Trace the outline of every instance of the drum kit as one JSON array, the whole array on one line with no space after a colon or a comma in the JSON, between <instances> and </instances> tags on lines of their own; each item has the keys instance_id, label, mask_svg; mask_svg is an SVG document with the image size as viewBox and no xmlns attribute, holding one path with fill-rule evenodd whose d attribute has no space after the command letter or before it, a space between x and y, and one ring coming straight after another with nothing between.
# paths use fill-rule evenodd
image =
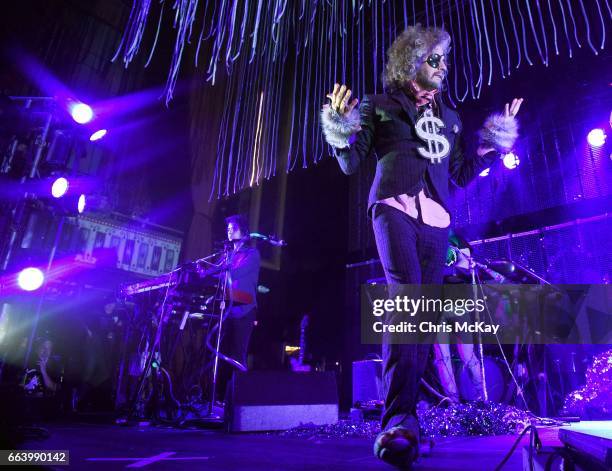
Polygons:
<instances>
[{"instance_id":1,"label":"drum kit","mask_svg":"<svg viewBox=\"0 0 612 471\"><path fill-rule=\"evenodd\" d=\"M478 334L475 344L479 354L480 370L483 380L482 385L475 384L465 365L459 366L455 375L460 396L464 400L475 400L481 398L495 402L510 403L515 396L521 399L516 405L525 407L530 410L537 408L541 416L546 416L554 409L547 399L551 394L550 377L547 373L548 358L552 353L543 345L531 345L517 340L514 345L487 345L486 351ZM449 239L450 243L447 255L447 272L444 280L445 284L467 283L475 286L484 285L492 289L498 284L525 285L547 285L552 288L551 284L528 268L510 259L479 260L474 257L472 248L466 240L454 233ZM518 315L533 317L527 312L512 312L520 309L520 303L507 296L501 296L496 310L503 316Z\"/></svg>"}]
</instances>

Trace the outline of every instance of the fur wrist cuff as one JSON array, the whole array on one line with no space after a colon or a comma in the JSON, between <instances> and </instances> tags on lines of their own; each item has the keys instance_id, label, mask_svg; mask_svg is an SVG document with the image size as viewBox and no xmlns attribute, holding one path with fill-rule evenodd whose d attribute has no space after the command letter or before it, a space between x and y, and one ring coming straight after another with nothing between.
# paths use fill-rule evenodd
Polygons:
<instances>
[{"instance_id":1,"label":"fur wrist cuff","mask_svg":"<svg viewBox=\"0 0 612 471\"><path fill-rule=\"evenodd\" d=\"M518 123L514 116L507 117L502 114L492 114L487 119L479 132L480 144L493 147L500 152L505 153L511 151L518 136Z\"/></svg>"},{"instance_id":2,"label":"fur wrist cuff","mask_svg":"<svg viewBox=\"0 0 612 471\"><path fill-rule=\"evenodd\" d=\"M349 138L361 129L360 124L360 115L358 109L354 108L348 115L342 116L328 105L325 105L320 113L322 129L327 143L336 148L346 148L349 144Z\"/></svg>"}]
</instances>

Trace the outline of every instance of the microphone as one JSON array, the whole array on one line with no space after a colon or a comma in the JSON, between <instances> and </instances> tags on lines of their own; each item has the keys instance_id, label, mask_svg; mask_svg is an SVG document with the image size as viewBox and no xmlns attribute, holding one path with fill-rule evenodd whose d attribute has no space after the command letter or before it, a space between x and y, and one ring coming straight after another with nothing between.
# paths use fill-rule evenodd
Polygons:
<instances>
[{"instance_id":1,"label":"microphone","mask_svg":"<svg viewBox=\"0 0 612 471\"><path fill-rule=\"evenodd\" d=\"M497 271L491 268L489 264L483 264L479 262L474 261L475 266L481 269L488 275L496 282L501 284L507 282L507 278L503 275Z\"/></svg>"},{"instance_id":2,"label":"microphone","mask_svg":"<svg viewBox=\"0 0 612 471\"><path fill-rule=\"evenodd\" d=\"M266 236L266 235L254 232L249 233L249 238L265 241L274 246L280 246L278 247L286 246L287 244L284 240L275 238L276 237L270 236Z\"/></svg>"}]
</instances>

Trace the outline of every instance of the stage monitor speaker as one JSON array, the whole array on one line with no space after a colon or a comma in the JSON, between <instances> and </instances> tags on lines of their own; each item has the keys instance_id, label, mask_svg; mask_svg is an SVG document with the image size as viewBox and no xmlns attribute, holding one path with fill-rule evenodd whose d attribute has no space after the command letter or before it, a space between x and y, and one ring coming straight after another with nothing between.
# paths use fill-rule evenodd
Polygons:
<instances>
[{"instance_id":1,"label":"stage monitor speaker","mask_svg":"<svg viewBox=\"0 0 612 471\"><path fill-rule=\"evenodd\" d=\"M334 372L251 371L235 373L230 383L228 393L228 405L226 409L226 424L229 432L244 432L278 430L284 430L308 423L319 425L336 423L338 419L338 396L335 376Z\"/></svg>"},{"instance_id":2,"label":"stage monitor speaker","mask_svg":"<svg viewBox=\"0 0 612 471\"><path fill-rule=\"evenodd\" d=\"M612 469L612 420L607 420L603 421L584 421L559 428L559 440L568 447L574 450L580 455L586 458L593 460L604 468L608 470Z\"/></svg>"},{"instance_id":3,"label":"stage monitor speaker","mask_svg":"<svg viewBox=\"0 0 612 471\"><path fill-rule=\"evenodd\" d=\"M378 359L353 362L353 388L352 392L353 406L371 401L383 401L382 372L382 360Z\"/></svg>"}]
</instances>

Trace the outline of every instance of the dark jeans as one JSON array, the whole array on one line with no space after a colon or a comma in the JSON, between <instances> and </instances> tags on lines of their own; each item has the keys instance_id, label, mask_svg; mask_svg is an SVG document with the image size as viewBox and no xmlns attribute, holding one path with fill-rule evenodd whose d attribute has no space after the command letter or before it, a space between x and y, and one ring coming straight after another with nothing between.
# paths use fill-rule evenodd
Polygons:
<instances>
[{"instance_id":1,"label":"dark jeans","mask_svg":"<svg viewBox=\"0 0 612 471\"><path fill-rule=\"evenodd\" d=\"M448 228L442 229L428 226L400 211L384 204L377 204L374 209L373 226L378 251L388 284L442 284L448 242ZM385 408L382 419L382 428L385 430L405 421L407 417L415 416L417 394L420 381L425 369L431 345L394 344L383 342L383 383L385 394Z\"/></svg>"},{"instance_id":2,"label":"dark jeans","mask_svg":"<svg viewBox=\"0 0 612 471\"><path fill-rule=\"evenodd\" d=\"M246 367L247 365L247 354L249 342L254 327L254 323L256 316L256 308L241 317L234 317L230 314L223 322L222 332L221 353L239 362ZM220 398L224 397L227 385L235 368L223 360L220 360L217 384L217 397Z\"/></svg>"}]
</instances>

